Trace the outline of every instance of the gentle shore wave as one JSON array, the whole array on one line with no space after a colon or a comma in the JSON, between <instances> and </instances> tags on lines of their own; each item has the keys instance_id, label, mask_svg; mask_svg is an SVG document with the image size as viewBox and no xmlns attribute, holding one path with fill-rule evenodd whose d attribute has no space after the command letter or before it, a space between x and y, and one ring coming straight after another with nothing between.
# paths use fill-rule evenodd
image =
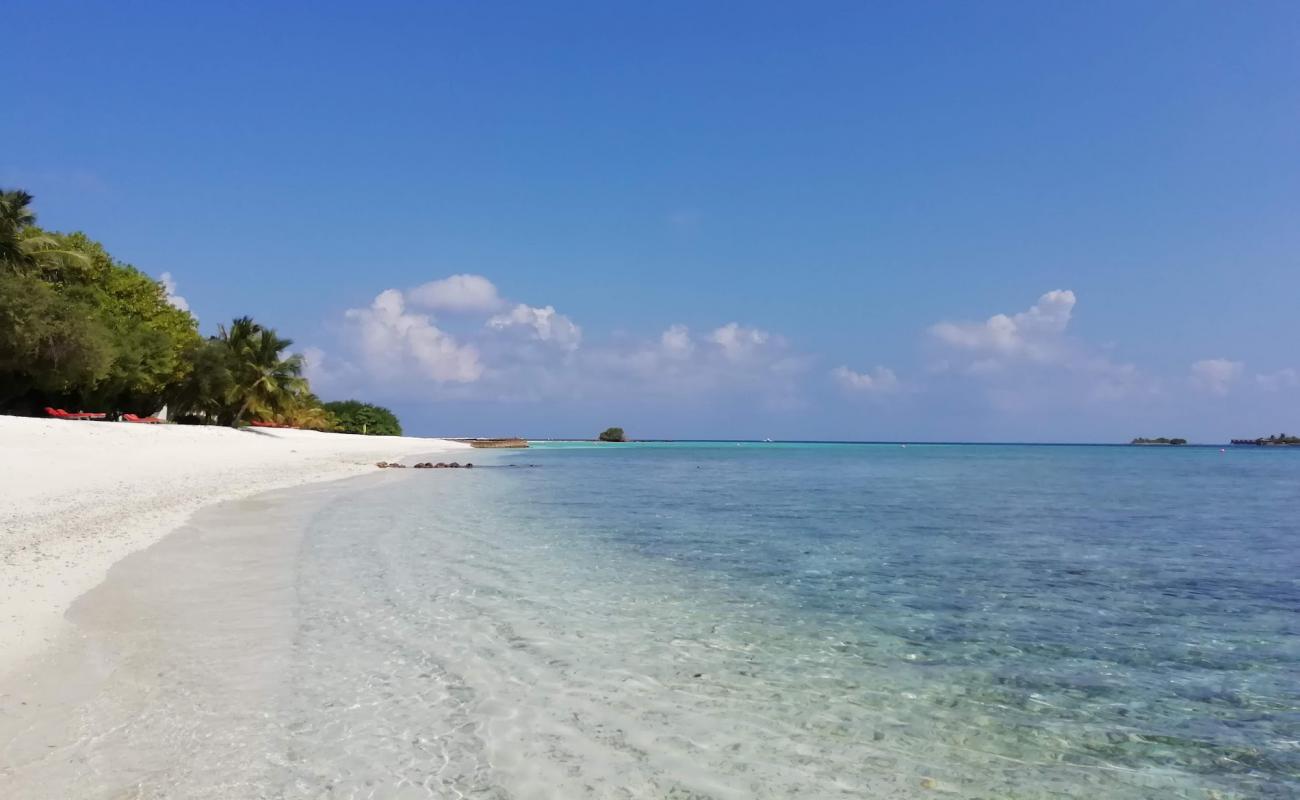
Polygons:
<instances>
[{"instance_id":1,"label":"gentle shore wave","mask_svg":"<svg viewBox=\"0 0 1300 800\"><path fill-rule=\"evenodd\" d=\"M272 490L355 475L372 468L376 460L467 451L468 446L444 440L403 437L370 437L291 430L247 430L169 425L155 426L0 417L0 472L5 486L0 496L0 676L55 639L71 602L101 582L111 566L125 556L162 538L203 506Z\"/></svg>"},{"instance_id":2,"label":"gentle shore wave","mask_svg":"<svg viewBox=\"0 0 1300 800\"><path fill-rule=\"evenodd\" d=\"M476 453L476 470L383 472L259 496L202 510L185 528L117 564L104 583L78 600L57 646L32 663L25 683L4 683L0 743L0 795L19 798L590 798L623 797L1109 798L1288 798L1299 783L1292 740L1297 707L1293 528L1276 516L1240 509L1235 499L1249 486L1272 507L1287 503L1299 465L1284 454L1058 448L737 447L665 445Z\"/></svg>"}]
</instances>

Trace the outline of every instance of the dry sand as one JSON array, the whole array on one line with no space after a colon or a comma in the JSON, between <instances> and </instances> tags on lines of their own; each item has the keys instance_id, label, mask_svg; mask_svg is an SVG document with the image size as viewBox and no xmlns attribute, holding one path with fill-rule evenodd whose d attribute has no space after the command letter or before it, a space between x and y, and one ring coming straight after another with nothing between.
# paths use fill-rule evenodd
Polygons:
<instances>
[{"instance_id":1,"label":"dry sand","mask_svg":"<svg viewBox=\"0 0 1300 800\"><path fill-rule=\"evenodd\" d=\"M115 561L158 540L204 505L306 483L346 477L373 469L377 460L400 460L470 449L467 445L440 439L362 436L290 430L235 430L224 428L32 419L0 416L0 676L53 640L63 624L63 614L75 598L99 584Z\"/></svg>"}]
</instances>

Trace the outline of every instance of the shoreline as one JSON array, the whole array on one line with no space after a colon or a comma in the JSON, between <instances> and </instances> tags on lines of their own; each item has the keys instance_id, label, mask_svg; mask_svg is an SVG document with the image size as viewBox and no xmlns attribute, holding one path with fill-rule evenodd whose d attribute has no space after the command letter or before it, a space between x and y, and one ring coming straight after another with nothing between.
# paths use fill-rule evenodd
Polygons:
<instances>
[{"instance_id":1,"label":"shoreline","mask_svg":"<svg viewBox=\"0 0 1300 800\"><path fill-rule=\"evenodd\" d=\"M294 487L358 475L374 469L374 461L454 453L470 446L442 439L364 436L283 429L257 430L175 425L153 426L0 416L0 473L6 486L0 505L0 678L51 644L68 624L64 616L77 598L101 584L114 564L182 527L196 511L215 504Z\"/></svg>"},{"instance_id":2,"label":"shoreline","mask_svg":"<svg viewBox=\"0 0 1300 800\"><path fill-rule=\"evenodd\" d=\"M67 623L44 649L29 655L0 677L0 788L15 798L112 797L147 780L151 791L190 797L262 796L249 783L267 776L231 769L218 776L201 768L193 744L206 721L218 717L239 733L226 735L227 753L236 752L253 765L257 753L274 743L275 727L265 714L286 678L299 610L296 585L298 551L310 520L330 503L397 479L375 471L214 502L201 508L176 529L111 565L103 581L77 598L66 611ZM117 732L101 739L99 731Z\"/></svg>"}]
</instances>

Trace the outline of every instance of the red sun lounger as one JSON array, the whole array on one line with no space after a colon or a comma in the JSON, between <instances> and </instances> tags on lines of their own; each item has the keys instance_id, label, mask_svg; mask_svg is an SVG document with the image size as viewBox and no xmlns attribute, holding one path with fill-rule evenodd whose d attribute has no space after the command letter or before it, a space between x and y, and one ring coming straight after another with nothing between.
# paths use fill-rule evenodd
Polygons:
<instances>
[{"instance_id":1,"label":"red sun lounger","mask_svg":"<svg viewBox=\"0 0 1300 800\"><path fill-rule=\"evenodd\" d=\"M129 413L124 413L123 416L124 421L132 423L155 424L159 424L164 421L156 417L146 417L142 418L136 415Z\"/></svg>"}]
</instances>

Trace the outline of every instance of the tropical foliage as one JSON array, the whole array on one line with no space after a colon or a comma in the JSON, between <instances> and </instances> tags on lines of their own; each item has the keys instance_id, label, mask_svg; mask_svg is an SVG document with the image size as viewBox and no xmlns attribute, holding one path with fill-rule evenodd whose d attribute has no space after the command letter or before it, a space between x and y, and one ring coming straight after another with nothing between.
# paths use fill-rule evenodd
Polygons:
<instances>
[{"instance_id":1,"label":"tropical foliage","mask_svg":"<svg viewBox=\"0 0 1300 800\"><path fill-rule=\"evenodd\" d=\"M301 356L285 354L293 342L247 317L235 319L229 327L221 326L217 335L193 348L188 355L189 371L168 397L171 409L190 420L213 422L225 425L237 425L251 421L278 422L280 416L290 412L304 417L309 402L315 402L307 381L302 375Z\"/></svg>"},{"instance_id":2,"label":"tropical foliage","mask_svg":"<svg viewBox=\"0 0 1300 800\"><path fill-rule=\"evenodd\" d=\"M621 427L609 427L599 435L599 440L605 442L622 442L626 441L626 437L624 431Z\"/></svg>"},{"instance_id":3,"label":"tropical foliage","mask_svg":"<svg viewBox=\"0 0 1300 800\"><path fill-rule=\"evenodd\" d=\"M402 429L396 416L387 408L353 400L325 403L324 407L336 420L336 430L342 432L375 435L401 435Z\"/></svg>"},{"instance_id":4,"label":"tropical foliage","mask_svg":"<svg viewBox=\"0 0 1300 800\"><path fill-rule=\"evenodd\" d=\"M101 410L114 417L129 411L147 417L166 406L184 421L238 426L253 421L333 431L339 423L310 390L300 356L289 353L292 341L245 316L219 328L217 335L204 340L192 313L171 304L163 285L131 266L112 257L101 244L80 233L61 234L38 228L29 193L0 190L0 412L32 414L48 406ZM380 427L401 432L396 419L386 408Z\"/></svg>"}]
</instances>

